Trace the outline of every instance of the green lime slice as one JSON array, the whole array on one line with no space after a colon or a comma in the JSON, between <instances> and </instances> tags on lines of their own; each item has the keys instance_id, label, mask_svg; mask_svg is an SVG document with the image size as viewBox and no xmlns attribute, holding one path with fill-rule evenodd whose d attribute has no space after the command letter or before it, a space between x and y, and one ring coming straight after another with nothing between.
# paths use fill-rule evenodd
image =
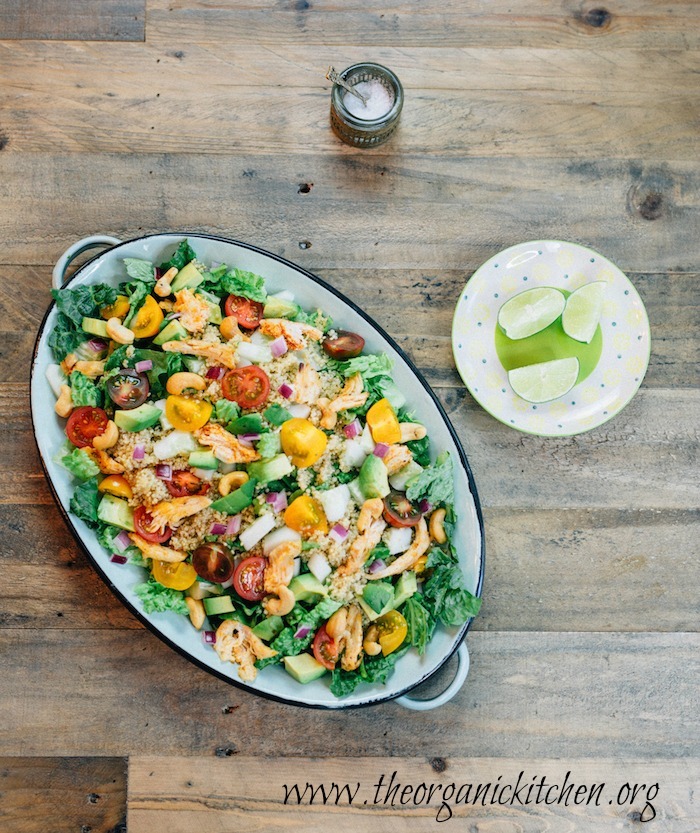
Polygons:
<instances>
[{"instance_id":1,"label":"green lime slice","mask_svg":"<svg viewBox=\"0 0 700 833\"><path fill-rule=\"evenodd\" d=\"M606 285L605 281L597 281L585 285L576 290L568 297L562 318L562 325L565 333L570 337L580 342L590 343L596 331L601 315Z\"/></svg>"},{"instance_id":2,"label":"green lime slice","mask_svg":"<svg viewBox=\"0 0 700 833\"><path fill-rule=\"evenodd\" d=\"M565 296L558 289L550 287L537 287L515 295L503 304L498 313L498 323L509 339L516 340L526 338L544 329L554 322L562 313L566 304Z\"/></svg>"},{"instance_id":3,"label":"green lime slice","mask_svg":"<svg viewBox=\"0 0 700 833\"><path fill-rule=\"evenodd\" d=\"M549 402L562 396L572 389L576 383L579 371L579 361L574 356L525 366L514 369L508 372L508 378L511 386L515 393L523 399L532 403L538 403Z\"/></svg>"}]
</instances>

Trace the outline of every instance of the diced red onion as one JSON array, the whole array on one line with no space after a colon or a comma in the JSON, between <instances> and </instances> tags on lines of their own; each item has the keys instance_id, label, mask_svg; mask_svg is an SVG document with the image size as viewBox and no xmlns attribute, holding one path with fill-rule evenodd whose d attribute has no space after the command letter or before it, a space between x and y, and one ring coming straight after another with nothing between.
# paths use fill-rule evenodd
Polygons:
<instances>
[{"instance_id":1,"label":"diced red onion","mask_svg":"<svg viewBox=\"0 0 700 833\"><path fill-rule=\"evenodd\" d=\"M260 433L246 433L238 436L238 440L244 445L251 447L253 442L257 442L260 438Z\"/></svg>"},{"instance_id":2,"label":"diced red onion","mask_svg":"<svg viewBox=\"0 0 700 833\"><path fill-rule=\"evenodd\" d=\"M106 342L98 339L93 339L88 342L89 348L94 352L101 352L107 350L108 346Z\"/></svg>"},{"instance_id":3,"label":"diced red onion","mask_svg":"<svg viewBox=\"0 0 700 833\"><path fill-rule=\"evenodd\" d=\"M136 460L143 460L145 456L145 445L140 444L135 446L132 453L132 458Z\"/></svg>"},{"instance_id":4,"label":"diced red onion","mask_svg":"<svg viewBox=\"0 0 700 833\"><path fill-rule=\"evenodd\" d=\"M350 424L344 426L343 430L345 435L348 439L352 439L356 437L363 432L359 421L356 417Z\"/></svg>"},{"instance_id":5,"label":"diced red onion","mask_svg":"<svg viewBox=\"0 0 700 833\"><path fill-rule=\"evenodd\" d=\"M368 570L371 574L375 573L386 568L385 562L381 559L377 559L369 566Z\"/></svg>"},{"instance_id":6,"label":"diced red onion","mask_svg":"<svg viewBox=\"0 0 700 833\"><path fill-rule=\"evenodd\" d=\"M181 316L181 312L172 312L165 316L165 320L168 321L177 319Z\"/></svg>"},{"instance_id":7,"label":"diced red onion","mask_svg":"<svg viewBox=\"0 0 700 833\"><path fill-rule=\"evenodd\" d=\"M128 560L126 556L119 554L112 554L111 558L110 560L114 563L122 565L128 562Z\"/></svg>"},{"instance_id":8,"label":"diced red onion","mask_svg":"<svg viewBox=\"0 0 700 833\"><path fill-rule=\"evenodd\" d=\"M151 359L146 359L135 363L134 368L138 373L144 373L153 369L153 363Z\"/></svg>"},{"instance_id":9,"label":"diced red onion","mask_svg":"<svg viewBox=\"0 0 700 833\"><path fill-rule=\"evenodd\" d=\"M114 546L120 553L125 551L131 545L131 541L126 531L122 530L119 534L115 536L114 541Z\"/></svg>"},{"instance_id":10,"label":"diced red onion","mask_svg":"<svg viewBox=\"0 0 700 833\"><path fill-rule=\"evenodd\" d=\"M168 464L161 463L156 465L155 470L156 476L161 479L165 481L172 481L172 465Z\"/></svg>"},{"instance_id":11,"label":"diced red onion","mask_svg":"<svg viewBox=\"0 0 700 833\"><path fill-rule=\"evenodd\" d=\"M298 628L294 635L295 638L300 639L305 638L309 633L311 629L309 626L303 625Z\"/></svg>"},{"instance_id":12,"label":"diced red onion","mask_svg":"<svg viewBox=\"0 0 700 833\"><path fill-rule=\"evenodd\" d=\"M378 444L377 442L373 451L374 456L381 458L385 457L389 449L389 445L385 443L379 442Z\"/></svg>"},{"instance_id":13,"label":"diced red onion","mask_svg":"<svg viewBox=\"0 0 700 833\"><path fill-rule=\"evenodd\" d=\"M207 369L205 376L209 379L213 379L217 380L221 379L226 372L226 368L218 366L214 366Z\"/></svg>"},{"instance_id":14,"label":"diced red onion","mask_svg":"<svg viewBox=\"0 0 700 833\"><path fill-rule=\"evenodd\" d=\"M225 533L226 535L231 536L237 535L240 530L241 524L241 515L237 514L229 518L226 528Z\"/></svg>"},{"instance_id":15,"label":"diced red onion","mask_svg":"<svg viewBox=\"0 0 700 833\"><path fill-rule=\"evenodd\" d=\"M270 350L274 358L278 358L284 355L288 350L287 344L283 336L280 336L272 341L269 345Z\"/></svg>"},{"instance_id":16,"label":"diced red onion","mask_svg":"<svg viewBox=\"0 0 700 833\"><path fill-rule=\"evenodd\" d=\"M203 634L204 643L212 645L216 643L216 631L204 631Z\"/></svg>"},{"instance_id":17,"label":"diced red onion","mask_svg":"<svg viewBox=\"0 0 700 833\"><path fill-rule=\"evenodd\" d=\"M348 529L341 524L338 523L333 526L328 536L335 539L339 543L343 541L346 537L348 533Z\"/></svg>"},{"instance_id":18,"label":"diced red onion","mask_svg":"<svg viewBox=\"0 0 700 833\"><path fill-rule=\"evenodd\" d=\"M280 512L287 508L287 497L286 492L282 491L283 492L270 492L266 494L266 500L271 506L275 512Z\"/></svg>"},{"instance_id":19,"label":"diced red onion","mask_svg":"<svg viewBox=\"0 0 700 833\"><path fill-rule=\"evenodd\" d=\"M419 503L419 510L424 514L430 511L432 507L430 503L426 499L422 499Z\"/></svg>"},{"instance_id":20,"label":"diced red onion","mask_svg":"<svg viewBox=\"0 0 700 833\"><path fill-rule=\"evenodd\" d=\"M227 530L227 525L220 523L216 522L211 524L210 530L210 534L218 536L226 534Z\"/></svg>"},{"instance_id":21,"label":"diced red onion","mask_svg":"<svg viewBox=\"0 0 700 833\"><path fill-rule=\"evenodd\" d=\"M291 386L284 382L278 389L278 391L284 398L289 399L294 394L294 390Z\"/></svg>"}]
</instances>

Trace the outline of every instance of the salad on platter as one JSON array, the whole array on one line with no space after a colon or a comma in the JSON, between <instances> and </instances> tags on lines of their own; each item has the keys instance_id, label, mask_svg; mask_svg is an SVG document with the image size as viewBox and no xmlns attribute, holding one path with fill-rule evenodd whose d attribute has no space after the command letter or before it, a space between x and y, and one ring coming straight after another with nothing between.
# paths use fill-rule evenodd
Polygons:
<instances>
[{"instance_id":1,"label":"salad on platter","mask_svg":"<svg viewBox=\"0 0 700 833\"><path fill-rule=\"evenodd\" d=\"M187 239L161 264L125 257L123 282L53 290L59 317L48 338L55 360L46 373L56 397L55 411L65 422L66 442L54 457L75 479L70 511L95 532L109 560L143 567L143 577L134 590L147 614L171 612L187 617L223 663L236 663L241 681L252 682L267 665L279 664L301 684L330 673L330 691L339 698L352 692L359 683L385 683L399 658L412 649L424 654L436 627L459 627L478 613L480 602L467 588L453 544L455 524L453 463L448 451L433 450L426 430L393 379L388 355L365 353L363 335L339 329L322 310L303 310L287 290L268 295L264 277L223 264L200 262Z\"/></svg>"}]
</instances>

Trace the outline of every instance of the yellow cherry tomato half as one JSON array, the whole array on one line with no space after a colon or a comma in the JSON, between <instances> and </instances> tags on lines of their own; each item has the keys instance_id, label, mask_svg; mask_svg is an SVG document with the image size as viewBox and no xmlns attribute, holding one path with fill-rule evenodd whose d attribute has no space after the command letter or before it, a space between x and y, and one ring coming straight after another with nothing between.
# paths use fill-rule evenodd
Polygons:
<instances>
[{"instance_id":1,"label":"yellow cherry tomato half","mask_svg":"<svg viewBox=\"0 0 700 833\"><path fill-rule=\"evenodd\" d=\"M98 485L98 492L108 493L114 496L128 499L134 496L130 485L123 475L110 475L103 478Z\"/></svg>"},{"instance_id":2,"label":"yellow cherry tomato half","mask_svg":"<svg viewBox=\"0 0 700 833\"><path fill-rule=\"evenodd\" d=\"M292 418L283 423L280 432L280 440L283 451L297 468L306 468L317 462L326 449L328 439L325 433L313 425L309 420L301 418Z\"/></svg>"},{"instance_id":3,"label":"yellow cherry tomato half","mask_svg":"<svg viewBox=\"0 0 700 833\"><path fill-rule=\"evenodd\" d=\"M123 295L118 295L114 302L100 310L100 314L103 319L107 320L113 317L123 319L128 313L130 306L129 299Z\"/></svg>"},{"instance_id":4,"label":"yellow cherry tomato half","mask_svg":"<svg viewBox=\"0 0 700 833\"><path fill-rule=\"evenodd\" d=\"M287 526L307 537L316 531L328 532L328 523L322 507L319 502L307 495L301 495L288 506L284 514L284 521Z\"/></svg>"},{"instance_id":5,"label":"yellow cherry tomato half","mask_svg":"<svg viewBox=\"0 0 700 833\"><path fill-rule=\"evenodd\" d=\"M205 401L179 395L171 395L166 399L165 410L166 416L175 429L187 432L192 432L204 426L210 418L212 411L212 405Z\"/></svg>"},{"instance_id":6,"label":"yellow cherry tomato half","mask_svg":"<svg viewBox=\"0 0 700 833\"><path fill-rule=\"evenodd\" d=\"M422 575L425 571L428 558L429 556L425 555L420 557L414 566L413 569L417 575Z\"/></svg>"},{"instance_id":7,"label":"yellow cherry tomato half","mask_svg":"<svg viewBox=\"0 0 700 833\"><path fill-rule=\"evenodd\" d=\"M392 610L377 619L375 623L379 632L378 640L384 657L396 650L402 645L406 638L408 630L406 621L402 614L396 610Z\"/></svg>"},{"instance_id":8,"label":"yellow cherry tomato half","mask_svg":"<svg viewBox=\"0 0 700 833\"><path fill-rule=\"evenodd\" d=\"M373 405L367 412L366 419L371 431L372 437L375 443L384 443L389 444L398 443L401 438L401 433L399 421L395 413L393 408L387 399L383 398Z\"/></svg>"},{"instance_id":9,"label":"yellow cherry tomato half","mask_svg":"<svg viewBox=\"0 0 700 833\"><path fill-rule=\"evenodd\" d=\"M158 560L154 560L152 566L152 574L155 580L164 586L171 589L183 591L192 586L198 577L196 572L193 566L186 562L173 563Z\"/></svg>"},{"instance_id":10,"label":"yellow cherry tomato half","mask_svg":"<svg viewBox=\"0 0 700 833\"><path fill-rule=\"evenodd\" d=\"M148 338L154 336L159 332L160 326L164 319L164 313L153 296L149 295L139 310L131 324L130 328L134 333L136 339Z\"/></svg>"}]
</instances>

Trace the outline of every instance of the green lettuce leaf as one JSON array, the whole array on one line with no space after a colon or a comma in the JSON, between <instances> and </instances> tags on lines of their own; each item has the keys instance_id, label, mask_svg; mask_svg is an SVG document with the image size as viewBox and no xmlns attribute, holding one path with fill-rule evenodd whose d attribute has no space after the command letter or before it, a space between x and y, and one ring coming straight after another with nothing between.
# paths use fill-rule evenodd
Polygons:
<instances>
[{"instance_id":1,"label":"green lettuce leaf","mask_svg":"<svg viewBox=\"0 0 700 833\"><path fill-rule=\"evenodd\" d=\"M130 306L129 311L124 321L125 327L130 327L146 299L152 292L155 286L155 280L147 281L137 279L121 284L120 290L128 296Z\"/></svg>"},{"instance_id":2,"label":"green lettuce leaf","mask_svg":"<svg viewBox=\"0 0 700 833\"><path fill-rule=\"evenodd\" d=\"M454 503L454 478L453 463L449 452L445 451L439 456L434 464L425 469L409 482L406 493L409 500L414 501L425 499L433 505Z\"/></svg>"},{"instance_id":3,"label":"green lettuce leaf","mask_svg":"<svg viewBox=\"0 0 700 833\"><path fill-rule=\"evenodd\" d=\"M237 269L233 269L225 274L220 280L221 287L228 293L245 297L257 302L264 303L267 297L267 293L265 289L264 278L251 272Z\"/></svg>"},{"instance_id":4,"label":"green lettuce leaf","mask_svg":"<svg viewBox=\"0 0 700 833\"><path fill-rule=\"evenodd\" d=\"M447 626L459 627L469 619L477 615L481 605L481 599L477 598L466 588L464 577L454 554L434 547L429 556L426 567L430 574L424 585L423 602L429 607L433 616Z\"/></svg>"},{"instance_id":5,"label":"green lettuce leaf","mask_svg":"<svg viewBox=\"0 0 700 833\"><path fill-rule=\"evenodd\" d=\"M415 594L405 602L400 611L406 620L408 627L408 633L407 638L411 645L417 648L419 655L424 653L434 631L435 623L430 610L423 604L419 595Z\"/></svg>"},{"instance_id":6,"label":"green lettuce leaf","mask_svg":"<svg viewBox=\"0 0 700 833\"><path fill-rule=\"evenodd\" d=\"M75 407L85 406L102 407L103 399L102 393L94 382L79 371L73 371L70 376L71 398L72 402Z\"/></svg>"},{"instance_id":7,"label":"green lettuce leaf","mask_svg":"<svg viewBox=\"0 0 700 833\"><path fill-rule=\"evenodd\" d=\"M86 334L80 327L76 327L68 317L62 313L59 313L55 327L51 331L48 341L49 346L56 361L60 363L68 354L73 352L83 343L88 340Z\"/></svg>"},{"instance_id":8,"label":"green lettuce leaf","mask_svg":"<svg viewBox=\"0 0 700 833\"><path fill-rule=\"evenodd\" d=\"M80 329L83 317L96 317L99 313L99 309L114 302L118 294L117 289L106 284L98 284L90 286L81 286L71 289L52 290L52 295L60 312L73 322L76 328Z\"/></svg>"},{"instance_id":9,"label":"green lettuce leaf","mask_svg":"<svg viewBox=\"0 0 700 833\"><path fill-rule=\"evenodd\" d=\"M221 397L215 404L214 410L215 418L222 423L228 423L234 421L240 415L240 407L234 402Z\"/></svg>"},{"instance_id":10,"label":"green lettuce leaf","mask_svg":"<svg viewBox=\"0 0 700 833\"><path fill-rule=\"evenodd\" d=\"M197 257L195 252L192 248L187 240L183 240L178 246L171 258L160 265L160 269L163 273L173 266L179 270Z\"/></svg>"},{"instance_id":11,"label":"green lettuce leaf","mask_svg":"<svg viewBox=\"0 0 700 833\"><path fill-rule=\"evenodd\" d=\"M281 441L278 433L263 433L257 445L257 451L264 461L273 457L281 451Z\"/></svg>"},{"instance_id":12,"label":"green lettuce leaf","mask_svg":"<svg viewBox=\"0 0 700 833\"><path fill-rule=\"evenodd\" d=\"M99 524L99 520L97 514L97 508L101 497L98 491L98 486L97 477L93 477L77 485L70 502L70 511L77 517L81 519L91 528L96 528Z\"/></svg>"},{"instance_id":13,"label":"green lettuce leaf","mask_svg":"<svg viewBox=\"0 0 700 833\"><path fill-rule=\"evenodd\" d=\"M147 582L135 586L134 591L141 600L145 613L157 613L171 611L183 615L188 615L188 610L183 592L165 587L151 577Z\"/></svg>"},{"instance_id":14,"label":"green lettuce leaf","mask_svg":"<svg viewBox=\"0 0 700 833\"><path fill-rule=\"evenodd\" d=\"M69 451L67 450L56 460L78 480L85 481L95 477L100 473L100 469L92 459L84 448L73 448Z\"/></svg>"},{"instance_id":15,"label":"green lettuce leaf","mask_svg":"<svg viewBox=\"0 0 700 833\"><path fill-rule=\"evenodd\" d=\"M132 278L141 281L148 281L155 280L155 267L151 262L146 260L133 258L124 258L123 262L125 266L127 274Z\"/></svg>"},{"instance_id":16,"label":"green lettuce leaf","mask_svg":"<svg viewBox=\"0 0 700 833\"><path fill-rule=\"evenodd\" d=\"M341 607L341 603L325 597L312 610L307 610L297 605L286 619L294 624L285 628L271 643L271 648L277 651L277 655L266 660L260 660L255 664L259 668L281 661L284 656L291 656L300 654L310 646L317 630L335 611ZM297 639L294 635L300 627L309 627L308 636Z\"/></svg>"}]
</instances>

